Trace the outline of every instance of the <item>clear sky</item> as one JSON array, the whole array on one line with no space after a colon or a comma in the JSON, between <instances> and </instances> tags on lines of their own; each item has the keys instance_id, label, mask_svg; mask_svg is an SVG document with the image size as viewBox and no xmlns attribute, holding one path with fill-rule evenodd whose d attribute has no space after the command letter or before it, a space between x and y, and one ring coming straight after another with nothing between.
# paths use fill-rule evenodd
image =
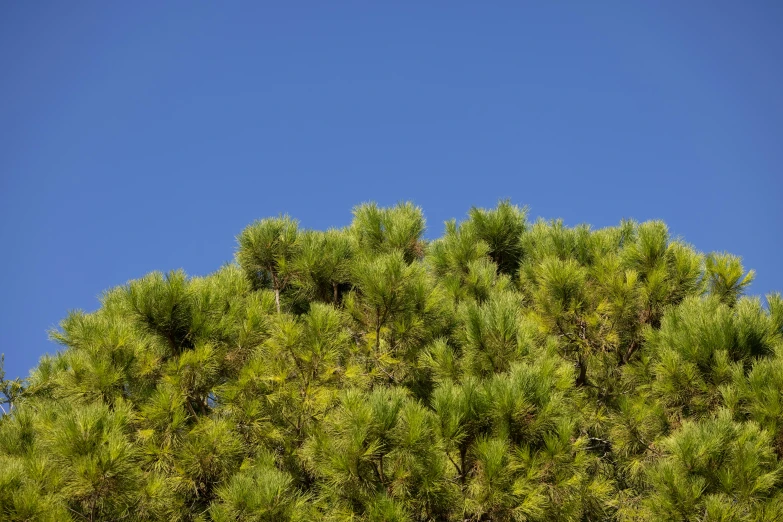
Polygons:
<instances>
[{"instance_id":1,"label":"clear sky","mask_svg":"<svg viewBox=\"0 0 783 522\"><path fill-rule=\"evenodd\" d=\"M154 270L184 269L191 274L207 274L233 258L235 236L251 220L286 212L313 229L347 225L354 205L372 199L384 205L410 199L425 209L429 238L441 235L444 220L463 217L471 206L493 206L501 197L531 208L531 217L563 218L567 224L613 225L622 218L665 219L673 232L704 251L731 251L759 272L751 294L783 290L783 210L783 1L593 2L31 2L12 0L0 4L0 332L8 376L25 375L43 353L57 350L45 333L71 309L95 310L101 291Z\"/></svg>"}]
</instances>

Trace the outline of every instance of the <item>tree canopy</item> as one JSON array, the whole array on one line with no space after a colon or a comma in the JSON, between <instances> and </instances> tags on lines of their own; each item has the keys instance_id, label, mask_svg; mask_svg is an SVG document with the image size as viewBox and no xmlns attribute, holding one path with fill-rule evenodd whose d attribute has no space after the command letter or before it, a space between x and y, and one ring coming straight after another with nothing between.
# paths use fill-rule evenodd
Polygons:
<instances>
[{"instance_id":1,"label":"tree canopy","mask_svg":"<svg viewBox=\"0 0 783 522\"><path fill-rule=\"evenodd\" d=\"M4 414L0 420L0 521L412 521L780 521L783 515L783 300L776 294L761 298L743 296L753 277L733 254L700 252L669 233L665 223L624 221L612 228L567 227L560 221L528 221L526 210L503 200L495 209L471 209L464 222L448 221L443 237L427 241L423 211L409 202L385 209L369 203L355 207L353 224L343 229L304 230L288 215L251 223L237 238L236 261L205 277L188 277L181 271L155 272L104 293L97 312L71 311L51 336L63 349L42 359L25 380L0 379Z\"/></svg>"}]
</instances>

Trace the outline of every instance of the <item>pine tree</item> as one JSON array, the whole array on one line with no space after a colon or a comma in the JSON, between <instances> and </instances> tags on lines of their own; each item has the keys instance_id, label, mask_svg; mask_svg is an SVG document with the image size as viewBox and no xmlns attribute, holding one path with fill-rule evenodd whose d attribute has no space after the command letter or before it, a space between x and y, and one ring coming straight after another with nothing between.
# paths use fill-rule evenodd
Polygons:
<instances>
[{"instance_id":1,"label":"pine tree","mask_svg":"<svg viewBox=\"0 0 783 522\"><path fill-rule=\"evenodd\" d=\"M559 521L770 521L783 519L783 299L777 294L761 299L743 295L754 276L733 254L701 252L671 234L663 222L625 222L595 231L585 224L567 228L561 220L528 222L526 210L503 200L495 209L471 209L463 222L447 221L443 237L427 242L422 210L407 202L386 209L371 203L355 207L353 222L345 229L303 230L287 215L253 222L237 236L236 261L204 277L188 277L183 271L155 272L104 293L99 310L70 312L51 336L63 349L42 359L26 379L8 380L0 367L0 521L408 521L412 522Z\"/></svg>"}]
</instances>

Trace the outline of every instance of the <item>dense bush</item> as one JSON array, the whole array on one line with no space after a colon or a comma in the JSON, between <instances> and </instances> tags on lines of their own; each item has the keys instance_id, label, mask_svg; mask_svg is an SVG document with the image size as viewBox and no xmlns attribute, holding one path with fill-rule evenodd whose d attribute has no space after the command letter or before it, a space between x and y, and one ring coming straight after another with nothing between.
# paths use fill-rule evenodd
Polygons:
<instances>
[{"instance_id":1,"label":"dense bush","mask_svg":"<svg viewBox=\"0 0 783 522\"><path fill-rule=\"evenodd\" d=\"M344 230L304 231L288 216L251 223L238 237L237 261L206 277L187 278L182 272L154 273L104 293L98 312L71 312L52 335L65 349L43 359L24 382L2 380L6 413L0 421L0 520L223 521L595 521L600 520L783 521L783 300L771 294L764 309L759 299L741 296L753 278L731 254L703 255L669 234L663 222L624 222L613 228L565 227L560 221L528 223L524 210L504 202L492 210L472 209L466 222L448 222L443 238L427 242L423 214L413 205L357 207L352 225Z\"/></svg>"}]
</instances>

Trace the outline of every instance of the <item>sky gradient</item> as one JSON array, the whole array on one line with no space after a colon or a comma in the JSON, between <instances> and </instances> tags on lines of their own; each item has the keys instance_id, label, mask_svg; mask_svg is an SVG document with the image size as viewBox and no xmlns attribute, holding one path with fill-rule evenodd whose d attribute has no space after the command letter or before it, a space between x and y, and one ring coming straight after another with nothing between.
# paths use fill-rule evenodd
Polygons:
<instances>
[{"instance_id":1,"label":"sky gradient","mask_svg":"<svg viewBox=\"0 0 783 522\"><path fill-rule=\"evenodd\" d=\"M567 224L614 225L624 218L665 220L673 233L704 251L726 251L742 256L746 267L758 270L751 295L783 290L782 256L783 129L783 2L468 2L302 2L298 4L263 2L11 2L0 4L0 268L3 298L0 307L0 352L5 352L7 376L26 376L42 354L58 350L45 333L71 309L95 310L101 292L151 271L181 268L193 275L207 274L232 259L236 235L252 220L287 212L309 229L347 226L354 205L371 199L385 205L408 199L424 208L430 238L441 235L445 219L463 218L471 206L491 207L502 197L530 207L530 217L563 218Z\"/></svg>"}]
</instances>

